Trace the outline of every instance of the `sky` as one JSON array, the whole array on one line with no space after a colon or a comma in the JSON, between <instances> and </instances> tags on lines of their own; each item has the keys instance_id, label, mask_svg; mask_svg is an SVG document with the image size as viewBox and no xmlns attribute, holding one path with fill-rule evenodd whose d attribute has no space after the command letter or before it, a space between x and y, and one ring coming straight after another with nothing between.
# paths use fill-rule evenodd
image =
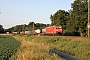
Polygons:
<instances>
[{"instance_id":1,"label":"sky","mask_svg":"<svg viewBox=\"0 0 90 60\"><path fill-rule=\"evenodd\" d=\"M5 28L9 28L16 25L27 24L30 22L40 23L49 24L51 23L50 19L50 15L55 13L57 11L61 9L62 10L63 10L67 11L71 9L71 3L72 3L76 0L0 0L0 13L1 11L0 18L0 24Z\"/></svg>"}]
</instances>

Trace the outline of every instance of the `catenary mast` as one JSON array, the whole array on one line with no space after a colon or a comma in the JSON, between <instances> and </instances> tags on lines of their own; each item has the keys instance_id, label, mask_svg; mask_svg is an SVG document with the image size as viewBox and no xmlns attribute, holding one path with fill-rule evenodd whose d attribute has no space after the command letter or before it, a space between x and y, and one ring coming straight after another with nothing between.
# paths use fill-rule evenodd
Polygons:
<instances>
[{"instance_id":1,"label":"catenary mast","mask_svg":"<svg viewBox=\"0 0 90 60\"><path fill-rule=\"evenodd\" d=\"M90 38L90 0L88 0L88 38Z\"/></svg>"}]
</instances>

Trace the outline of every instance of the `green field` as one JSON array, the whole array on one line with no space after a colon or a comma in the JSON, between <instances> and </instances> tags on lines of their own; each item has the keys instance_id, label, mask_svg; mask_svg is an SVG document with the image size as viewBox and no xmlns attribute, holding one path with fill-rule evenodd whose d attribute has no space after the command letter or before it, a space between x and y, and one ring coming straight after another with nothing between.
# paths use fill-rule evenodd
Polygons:
<instances>
[{"instance_id":1,"label":"green field","mask_svg":"<svg viewBox=\"0 0 90 60\"><path fill-rule=\"evenodd\" d=\"M10 57L15 54L18 48L20 47L21 43L15 39L11 36L0 36L0 60L9 60Z\"/></svg>"},{"instance_id":2,"label":"green field","mask_svg":"<svg viewBox=\"0 0 90 60\"><path fill-rule=\"evenodd\" d=\"M59 57L55 54L49 53L49 49L52 48L53 48L60 51L70 54L82 59L83 60L89 60L90 58L90 48L89 44L90 46L90 41L88 40L74 40L63 38L59 36L39 36L23 35L14 35L16 36L11 37L13 36L1 36L0 39L0 60L4 60L2 59L9 60L61 60L63 59Z\"/></svg>"},{"instance_id":3,"label":"green field","mask_svg":"<svg viewBox=\"0 0 90 60\"><path fill-rule=\"evenodd\" d=\"M47 46L48 44L49 48L48 46L49 49L52 48L59 50L63 52L65 52L69 54L73 55L84 60L89 60L90 58L90 48L89 44L90 46L90 41L88 40L77 40L65 39L61 37L57 36L58 37L54 36L56 37L50 36L30 36L28 35L24 36L20 35L22 36L16 36L19 37L23 37L24 40L25 38L25 40L39 44L40 43L44 44L44 46ZM46 48L48 48L47 47L43 47ZM38 49L38 48L37 47L37 49ZM35 51L36 51L36 50L35 49Z\"/></svg>"}]
</instances>

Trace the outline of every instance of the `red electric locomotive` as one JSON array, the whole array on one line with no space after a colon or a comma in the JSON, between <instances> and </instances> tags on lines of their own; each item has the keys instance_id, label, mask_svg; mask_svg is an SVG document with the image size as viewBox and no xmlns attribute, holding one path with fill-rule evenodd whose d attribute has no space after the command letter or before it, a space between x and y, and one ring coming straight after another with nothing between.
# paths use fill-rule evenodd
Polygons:
<instances>
[{"instance_id":1,"label":"red electric locomotive","mask_svg":"<svg viewBox=\"0 0 90 60\"><path fill-rule=\"evenodd\" d=\"M41 33L50 35L52 34L55 35L60 35L62 32L62 27L60 26L49 26L51 27L47 27L41 31L43 32Z\"/></svg>"}]
</instances>

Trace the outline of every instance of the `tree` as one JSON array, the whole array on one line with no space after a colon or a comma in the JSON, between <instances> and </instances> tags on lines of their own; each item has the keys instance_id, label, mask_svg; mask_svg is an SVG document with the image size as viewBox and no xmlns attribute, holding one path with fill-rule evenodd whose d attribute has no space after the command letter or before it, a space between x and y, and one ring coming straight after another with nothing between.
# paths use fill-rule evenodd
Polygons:
<instances>
[{"instance_id":1,"label":"tree","mask_svg":"<svg viewBox=\"0 0 90 60\"><path fill-rule=\"evenodd\" d=\"M75 0L71 5L71 9L67 12L64 10L59 10L54 14L52 15L51 13L50 17L51 21L51 25L62 25L63 31L64 34L69 35L77 35L86 36L87 34L87 28L88 14L88 0Z\"/></svg>"},{"instance_id":2,"label":"tree","mask_svg":"<svg viewBox=\"0 0 90 60\"><path fill-rule=\"evenodd\" d=\"M28 30L28 28L26 28L27 26L28 25L24 24L20 26L22 26L21 30L22 28L22 31Z\"/></svg>"},{"instance_id":3,"label":"tree","mask_svg":"<svg viewBox=\"0 0 90 60\"><path fill-rule=\"evenodd\" d=\"M4 33L4 29L2 25L0 25L0 33Z\"/></svg>"},{"instance_id":4,"label":"tree","mask_svg":"<svg viewBox=\"0 0 90 60\"><path fill-rule=\"evenodd\" d=\"M51 21L51 25L56 25L57 26L61 25L63 29L64 32L66 30L66 26L69 19L69 12L67 12L64 10L59 10L54 14L52 16L52 13L50 17Z\"/></svg>"},{"instance_id":5,"label":"tree","mask_svg":"<svg viewBox=\"0 0 90 60\"><path fill-rule=\"evenodd\" d=\"M33 23L35 27L35 23L33 22L29 22L28 26L29 30L33 30Z\"/></svg>"},{"instance_id":6,"label":"tree","mask_svg":"<svg viewBox=\"0 0 90 60\"><path fill-rule=\"evenodd\" d=\"M74 25L72 25L74 30L74 32L79 32L81 36L87 35L86 34L87 28L86 30L88 18L87 16L88 16L87 12L88 14L88 7L87 3L88 5L87 0L75 0L73 4L72 2L72 7L71 16L71 20Z\"/></svg>"}]
</instances>

